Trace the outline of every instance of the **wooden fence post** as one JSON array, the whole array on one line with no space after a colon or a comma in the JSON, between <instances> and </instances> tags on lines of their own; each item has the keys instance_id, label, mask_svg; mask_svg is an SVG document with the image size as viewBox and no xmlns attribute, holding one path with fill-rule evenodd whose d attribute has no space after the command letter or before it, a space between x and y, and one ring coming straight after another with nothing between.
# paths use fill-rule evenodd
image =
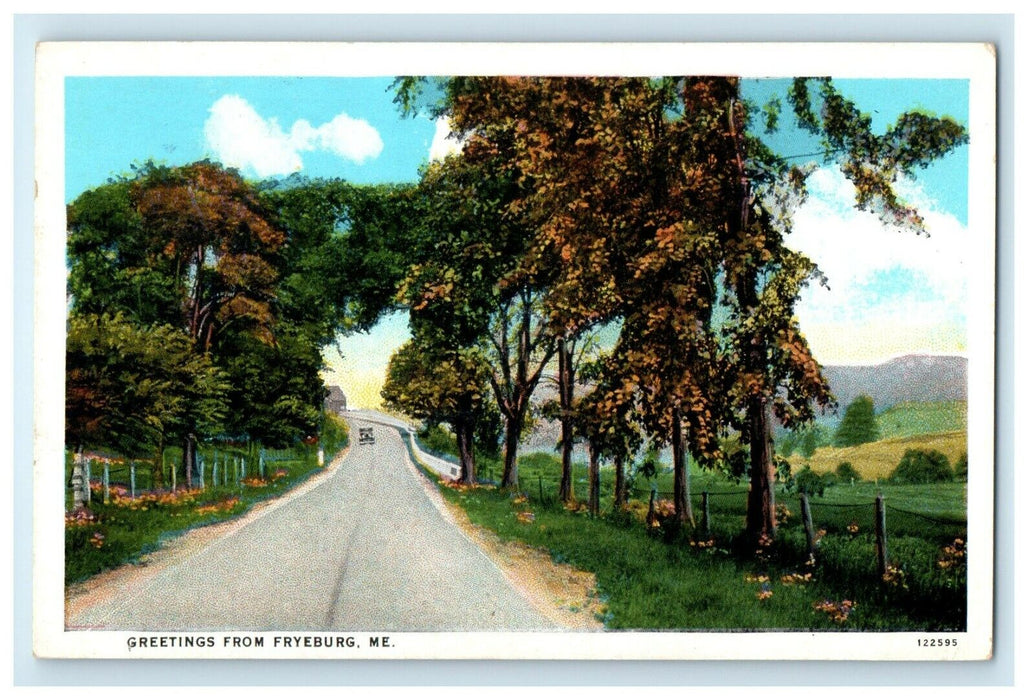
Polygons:
<instances>
[{"instance_id":1,"label":"wooden fence post","mask_svg":"<svg viewBox=\"0 0 1035 700\"><path fill-rule=\"evenodd\" d=\"M88 459L85 462L85 501L88 505L92 500L91 473L92 460Z\"/></svg>"},{"instance_id":2,"label":"wooden fence post","mask_svg":"<svg viewBox=\"0 0 1035 700\"><path fill-rule=\"evenodd\" d=\"M199 489L203 491L205 490L205 465L203 456L199 450L196 456L196 460L199 474Z\"/></svg>"},{"instance_id":3,"label":"wooden fence post","mask_svg":"<svg viewBox=\"0 0 1035 700\"><path fill-rule=\"evenodd\" d=\"M81 452L76 452L74 459L72 477L73 501L73 510L78 511L84 507L86 500L85 493L88 488L84 490L84 481L85 475Z\"/></svg>"},{"instance_id":4,"label":"wooden fence post","mask_svg":"<svg viewBox=\"0 0 1035 700\"><path fill-rule=\"evenodd\" d=\"M815 554L815 535L807 491L800 494L800 508L805 534L807 549L807 553L810 560L814 558Z\"/></svg>"},{"instance_id":5,"label":"wooden fence post","mask_svg":"<svg viewBox=\"0 0 1035 700\"><path fill-rule=\"evenodd\" d=\"M884 498L882 494L878 494L875 503L875 525L878 574L883 577L888 568L887 536L886 529L886 520Z\"/></svg>"},{"instance_id":6,"label":"wooden fence post","mask_svg":"<svg viewBox=\"0 0 1035 700\"><path fill-rule=\"evenodd\" d=\"M710 519L709 496L709 492L705 491L702 494L702 518L701 525L704 536L707 537L710 533Z\"/></svg>"},{"instance_id":7,"label":"wooden fence post","mask_svg":"<svg viewBox=\"0 0 1035 700\"><path fill-rule=\"evenodd\" d=\"M136 465L134 462L130 462L130 484L131 498L135 498L136 484Z\"/></svg>"},{"instance_id":8,"label":"wooden fence post","mask_svg":"<svg viewBox=\"0 0 1035 700\"><path fill-rule=\"evenodd\" d=\"M104 462L103 475L103 503L108 504L110 500L110 465L108 462Z\"/></svg>"}]
</instances>

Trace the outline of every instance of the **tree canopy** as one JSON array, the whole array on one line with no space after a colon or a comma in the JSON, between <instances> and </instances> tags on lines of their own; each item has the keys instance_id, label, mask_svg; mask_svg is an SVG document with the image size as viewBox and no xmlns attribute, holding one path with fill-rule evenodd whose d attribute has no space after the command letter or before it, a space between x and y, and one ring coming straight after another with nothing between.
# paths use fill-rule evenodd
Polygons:
<instances>
[{"instance_id":1,"label":"tree canopy","mask_svg":"<svg viewBox=\"0 0 1035 700\"><path fill-rule=\"evenodd\" d=\"M807 178L812 169L767 147L762 135L781 126L776 100L764 110L764 125L753 118L760 111L745 99L739 78L677 75L659 78L465 77L436 79L402 78L397 81L397 101L405 112L415 113L427 92L441 97L429 107L432 115L448 118L453 136L462 141L465 167L506 177L512 184L493 217L525 236L524 253L500 287L518 279L533 286L548 330L563 343L596 323L620 322L621 331L613 356L624 385L595 397L635 405L635 419L655 445L671 444L676 468L676 512L680 520L690 518L683 454L689 450L701 463L718 465L728 459L728 436L748 455L750 479L747 530L764 538L775 530L773 419L791 430L808 423L833 398L793 312L805 284L825 281L813 262L785 244L797 205L807 197ZM836 165L855 187L857 206L891 225L922 233L924 224L916 209L898 195L898 182L967 140L960 124L914 112L903 114L886 134L873 134L871 121L826 78L798 78L785 96L795 127L820 138L818 162ZM467 231L484 236L497 229L484 226ZM561 381L562 418L569 413Z\"/></svg>"}]
</instances>

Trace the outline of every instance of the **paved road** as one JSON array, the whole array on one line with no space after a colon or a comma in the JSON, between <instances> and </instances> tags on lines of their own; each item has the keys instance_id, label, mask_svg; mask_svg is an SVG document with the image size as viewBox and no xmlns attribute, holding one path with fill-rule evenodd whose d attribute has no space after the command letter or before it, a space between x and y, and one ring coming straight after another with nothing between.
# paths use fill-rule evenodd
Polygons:
<instances>
[{"instance_id":1,"label":"paved road","mask_svg":"<svg viewBox=\"0 0 1035 700\"><path fill-rule=\"evenodd\" d=\"M353 436L361 426L374 428L376 445L354 445L334 475L308 492L280 505L226 537L213 541L191 557L164 570L141 585L132 595L100 603L69 620L69 627L120 630L220 630L489 631L555 629L508 582L483 552L442 517L407 461L405 449L396 429L350 417Z\"/></svg>"}]
</instances>

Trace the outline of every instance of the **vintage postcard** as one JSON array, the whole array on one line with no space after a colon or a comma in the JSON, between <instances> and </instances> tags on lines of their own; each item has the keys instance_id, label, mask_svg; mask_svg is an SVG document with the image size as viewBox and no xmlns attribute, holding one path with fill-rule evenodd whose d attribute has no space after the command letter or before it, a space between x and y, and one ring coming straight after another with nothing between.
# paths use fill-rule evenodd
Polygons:
<instances>
[{"instance_id":1,"label":"vintage postcard","mask_svg":"<svg viewBox=\"0 0 1035 700\"><path fill-rule=\"evenodd\" d=\"M52 658L984 660L992 657L995 333L995 48L977 44L578 44L42 43L37 53L34 653Z\"/></svg>"}]
</instances>

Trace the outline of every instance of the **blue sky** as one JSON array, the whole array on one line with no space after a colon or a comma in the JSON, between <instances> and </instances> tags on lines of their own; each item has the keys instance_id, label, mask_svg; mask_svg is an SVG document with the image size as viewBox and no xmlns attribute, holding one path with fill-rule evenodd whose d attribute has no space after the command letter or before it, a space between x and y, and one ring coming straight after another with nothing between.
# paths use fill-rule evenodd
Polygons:
<instances>
[{"instance_id":1,"label":"blue sky","mask_svg":"<svg viewBox=\"0 0 1035 700\"><path fill-rule=\"evenodd\" d=\"M239 168L247 177L261 178L299 172L312 177L340 177L359 183L416 181L420 167L447 146L441 126L425 118L402 118L392 101L391 78L231 78L209 77L153 78L66 78L66 201L149 158L175 166L208 157ZM798 308L800 322L818 358L825 364L872 363L910 352L966 354L966 346L967 148L962 148L925 170L902 189L921 206L931 232L929 239L886 228L852 207L851 188L834 168L821 168L809 179L811 197L797 214L789 244L812 256L830 280L830 290L813 285L805 292ZM837 86L873 117L874 127L880 132L904 110L918 108L967 123L968 83L962 80L839 80ZM327 382L341 384L354 405L374 406L389 353L406 339L405 315L390 316L370 334L346 338L325 353ZM813 138L787 129L767 138L783 154L808 154L816 150ZM747 81L746 94L759 103L786 92L787 80Z\"/></svg>"}]
</instances>

